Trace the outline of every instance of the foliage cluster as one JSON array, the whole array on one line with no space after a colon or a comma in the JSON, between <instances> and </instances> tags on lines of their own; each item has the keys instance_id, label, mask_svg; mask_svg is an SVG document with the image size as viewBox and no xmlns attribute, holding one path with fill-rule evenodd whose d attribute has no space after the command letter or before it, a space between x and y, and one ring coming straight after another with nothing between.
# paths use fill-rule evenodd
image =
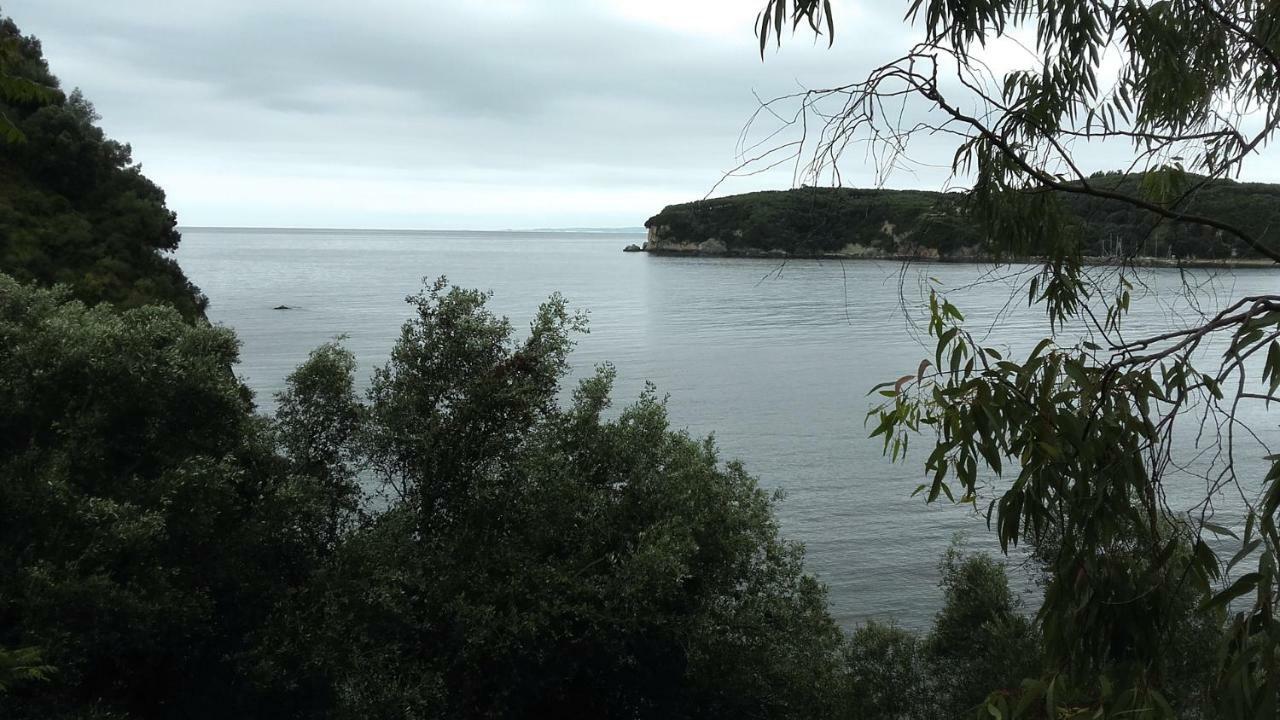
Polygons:
<instances>
[{"instance_id":1,"label":"foliage cluster","mask_svg":"<svg viewBox=\"0 0 1280 720\"><path fill-rule=\"evenodd\" d=\"M872 622L857 629L851 636L846 651L848 699L854 716L873 720L919 720L972 716L992 690L1016 688L1026 675L1038 673L1042 661L1038 634L1010 589L1004 567L985 554L965 555L959 543L953 543L939 563L944 602L929 632L921 636L891 624Z\"/></svg>"},{"instance_id":2,"label":"foliage cluster","mask_svg":"<svg viewBox=\"0 0 1280 720\"><path fill-rule=\"evenodd\" d=\"M188 320L201 316L207 302L168 254L180 243L175 214L166 207L163 191L146 178L132 158L130 146L108 139L96 124L99 119L90 103L79 92L63 93L43 58L39 40L22 35L10 18L0 18L0 157L0 271L23 281L67 285L84 302L109 302L128 308L161 301L175 306Z\"/></svg>"},{"instance_id":3,"label":"foliage cluster","mask_svg":"<svg viewBox=\"0 0 1280 720\"><path fill-rule=\"evenodd\" d=\"M580 384L567 408L557 403L573 335L583 324L558 297L545 303L524 339L486 309L487 295L435 284L411 300L415 312L364 401L354 389L354 361L337 345L322 346L290 378L275 418L260 417L230 371L238 344L229 330L187 323L172 307L87 307L61 290L41 290L0 275L0 543L0 648L41 648L39 665L30 651L5 651L0 714L13 718L430 717L832 717L838 707L843 637L827 613L824 588L802 570L802 548L779 537L771 499L739 465L721 463L712 444L670 429L662 401L651 391L620 412L608 411L612 373L607 367Z\"/></svg>"}]
</instances>

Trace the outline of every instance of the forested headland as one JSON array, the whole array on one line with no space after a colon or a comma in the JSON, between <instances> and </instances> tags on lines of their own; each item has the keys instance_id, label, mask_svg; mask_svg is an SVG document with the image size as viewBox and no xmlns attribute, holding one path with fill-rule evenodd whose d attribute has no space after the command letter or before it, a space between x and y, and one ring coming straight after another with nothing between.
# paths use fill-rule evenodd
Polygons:
<instances>
[{"instance_id":1,"label":"forested headland","mask_svg":"<svg viewBox=\"0 0 1280 720\"><path fill-rule=\"evenodd\" d=\"M133 162L129 145L109 139L98 126L94 106L78 91L65 92L47 65L38 39L22 35L13 20L3 17L0 21L0 269L20 281L67 285L75 296L89 302L107 301L121 307L136 307L158 301L172 304L188 319L201 315L207 302L166 252L176 249L180 240L175 214L166 207L164 192L142 174L142 168Z\"/></svg>"},{"instance_id":2,"label":"forested headland","mask_svg":"<svg viewBox=\"0 0 1280 720\"><path fill-rule=\"evenodd\" d=\"M650 237L644 249L656 253L750 256L917 258L952 260L992 259L999 256L981 219L972 215L962 193L836 187L805 187L788 190L755 192L671 205L646 221ZM1064 213L1060 220L1081 255L1097 260L1210 261L1247 263L1263 259L1254 249L1228 234L1208 226L1173 222L1117 200L1060 192ZM1280 239L1280 185L1186 176L1189 193L1179 204L1181 211L1238 224L1270 243ZM1142 174L1100 173L1089 179L1094 185L1122 194L1141 195L1159 177Z\"/></svg>"}]
</instances>

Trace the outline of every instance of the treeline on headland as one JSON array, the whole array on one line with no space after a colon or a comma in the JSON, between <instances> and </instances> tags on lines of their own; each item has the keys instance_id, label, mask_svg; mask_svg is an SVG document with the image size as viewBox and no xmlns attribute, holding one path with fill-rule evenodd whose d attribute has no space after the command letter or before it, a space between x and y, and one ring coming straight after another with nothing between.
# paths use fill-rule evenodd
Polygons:
<instances>
[{"instance_id":1,"label":"treeline on headland","mask_svg":"<svg viewBox=\"0 0 1280 720\"><path fill-rule=\"evenodd\" d=\"M175 214L166 207L164 192L142 174L140 166L133 162L129 145L109 139L97 125L98 117L91 103L78 90L66 94L47 66L38 39L22 35L12 19L0 18L0 270L22 281L65 284L81 300L110 302L122 307L135 307L159 300L173 305L188 319L202 314L207 302L166 252L176 249L180 239Z\"/></svg>"},{"instance_id":2,"label":"treeline on headland","mask_svg":"<svg viewBox=\"0 0 1280 720\"><path fill-rule=\"evenodd\" d=\"M790 190L753 192L668 206L645 222L650 236L645 248L649 252L752 256L909 257L947 259L985 259L1000 255L978 222L966 214L963 194L932 191L814 187L807 186ZM1261 257L1234 236L1204 225L1166 221L1151 212L1120 201L1070 193L1059 193L1065 221L1085 257L1167 260L1247 261ZM1184 176L1185 186L1198 188L1177 208L1181 212L1225 221L1272 245L1280 235L1280 185L1217 180L1200 185L1202 178ZM1099 173L1089 180L1097 186L1139 197L1150 193L1148 174Z\"/></svg>"}]
</instances>

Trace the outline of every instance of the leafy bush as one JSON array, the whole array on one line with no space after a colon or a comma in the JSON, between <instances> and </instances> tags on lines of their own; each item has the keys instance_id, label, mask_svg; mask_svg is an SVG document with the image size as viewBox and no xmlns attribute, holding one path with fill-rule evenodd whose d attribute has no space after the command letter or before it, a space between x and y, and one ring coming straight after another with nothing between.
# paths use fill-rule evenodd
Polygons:
<instances>
[{"instance_id":1,"label":"leafy bush","mask_svg":"<svg viewBox=\"0 0 1280 720\"><path fill-rule=\"evenodd\" d=\"M386 366L375 377L361 440L391 499L348 537L296 608L296 625L317 630L317 646L297 648L325 673L340 717L377 717L405 712L420 717L737 717L822 717L832 714L841 635L827 613L824 589L802 571L800 547L779 539L770 500L738 464L721 465L712 445L670 430L663 404L652 392L607 420L613 372L606 367L579 385L567 409L556 404L573 332L583 325L556 296L541 308L525 341L515 342L510 324L488 313L485 294L449 288L442 281L412 300L416 310Z\"/></svg>"},{"instance_id":2,"label":"leafy bush","mask_svg":"<svg viewBox=\"0 0 1280 720\"><path fill-rule=\"evenodd\" d=\"M57 670L53 667L43 664L41 650L32 647L12 649L0 648L0 695L22 684L45 681Z\"/></svg>"},{"instance_id":3,"label":"leafy bush","mask_svg":"<svg viewBox=\"0 0 1280 720\"><path fill-rule=\"evenodd\" d=\"M864 720L915 720L929 717L933 693L927 654L920 638L913 633L895 625L878 623L873 621L856 629L846 644L845 657L848 687L847 706L855 716Z\"/></svg>"},{"instance_id":4,"label":"leafy bush","mask_svg":"<svg viewBox=\"0 0 1280 720\"><path fill-rule=\"evenodd\" d=\"M1039 639L1031 622L1021 611L1020 604L1010 589L1004 566L986 554L965 555L959 543L953 543L940 562L941 578L940 585L944 593L944 603L924 644L935 681L936 697L944 717L955 717L972 713L993 692L1017 692L1023 680L1041 674Z\"/></svg>"},{"instance_id":5,"label":"leafy bush","mask_svg":"<svg viewBox=\"0 0 1280 720\"><path fill-rule=\"evenodd\" d=\"M1071 667L1062 668L1065 681L1078 687L1095 684L1094 678L1107 677L1117 687L1139 686L1159 691L1173 709L1185 717L1210 716L1217 666L1205 656L1224 641L1226 617L1223 609L1207 609L1213 591L1192 581L1187 569L1199 541L1182 520L1166 516L1159 525L1161 536L1153 539L1146 523L1130 523L1127 531L1098 552L1081 555L1078 537L1064 542L1057 531L1048 527L1035 541L1033 559L1039 564L1046 593L1069 593L1077 590L1062 579L1062 566L1083 567L1091 574L1095 593L1106 599L1111 612L1093 618L1108 625L1108 641L1092 652L1082 646L1071 653ZM1044 627L1076 621L1073 617L1047 617ZM1164 558L1157 572L1151 571L1148 566L1154 556Z\"/></svg>"},{"instance_id":6,"label":"leafy bush","mask_svg":"<svg viewBox=\"0 0 1280 720\"><path fill-rule=\"evenodd\" d=\"M0 275L0 478L0 645L43 647L46 662L59 670L47 683L27 686L0 700L0 715L22 717L98 705L143 717L221 717L242 698L238 661L281 589L305 574L300 562L308 553L290 532L296 513L285 493L284 465L267 444L262 421L252 415L246 392L229 371L239 347L231 331L188 323L173 308L149 307L119 312L105 305L89 308L60 291L37 290Z\"/></svg>"},{"instance_id":7,"label":"leafy bush","mask_svg":"<svg viewBox=\"0 0 1280 720\"><path fill-rule=\"evenodd\" d=\"M0 697L4 717L535 717L567 715L828 717L839 707L841 634L828 615L824 587L803 572L801 547L780 539L771 500L739 464L721 464L712 444L670 429L663 403L651 390L619 413L609 410L612 371L606 368L580 384L567 408L556 402L578 320L558 297L545 304L524 340L486 310L487 295L437 284L413 300L416 312L364 404L354 394L354 360L337 345L321 347L291 376L274 423L254 414L246 392L229 371L239 349L231 331L188 323L172 308L87 307L61 290L36 289L0 275L0 520L0 646L40 646L57 673ZM371 496L361 484L377 479L385 493Z\"/></svg>"},{"instance_id":8,"label":"leafy bush","mask_svg":"<svg viewBox=\"0 0 1280 720\"><path fill-rule=\"evenodd\" d=\"M939 562L944 602L929 633L922 637L897 626L871 622L857 629L848 640L845 652L845 705L848 715L866 720L926 720L974 716L991 694L1015 694L1024 679L1037 677L1041 671L1039 640L1033 621L1026 616L1009 587L1004 566L986 554L966 554L958 540L951 545Z\"/></svg>"}]
</instances>

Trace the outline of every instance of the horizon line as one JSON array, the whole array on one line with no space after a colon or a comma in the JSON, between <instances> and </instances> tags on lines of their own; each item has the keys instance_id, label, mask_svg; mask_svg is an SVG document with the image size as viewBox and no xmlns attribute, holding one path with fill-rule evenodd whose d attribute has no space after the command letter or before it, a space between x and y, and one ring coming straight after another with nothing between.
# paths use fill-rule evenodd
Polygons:
<instances>
[{"instance_id":1,"label":"horizon line","mask_svg":"<svg viewBox=\"0 0 1280 720\"><path fill-rule=\"evenodd\" d=\"M546 233L561 232L637 233L646 231L643 225L629 226L597 227L580 226L556 227L483 229L477 228L400 228L378 227L265 226L239 225L193 225L177 224L176 229L180 231L219 230L301 232L370 232L393 233L426 233L463 232L467 233L508 232Z\"/></svg>"}]
</instances>

